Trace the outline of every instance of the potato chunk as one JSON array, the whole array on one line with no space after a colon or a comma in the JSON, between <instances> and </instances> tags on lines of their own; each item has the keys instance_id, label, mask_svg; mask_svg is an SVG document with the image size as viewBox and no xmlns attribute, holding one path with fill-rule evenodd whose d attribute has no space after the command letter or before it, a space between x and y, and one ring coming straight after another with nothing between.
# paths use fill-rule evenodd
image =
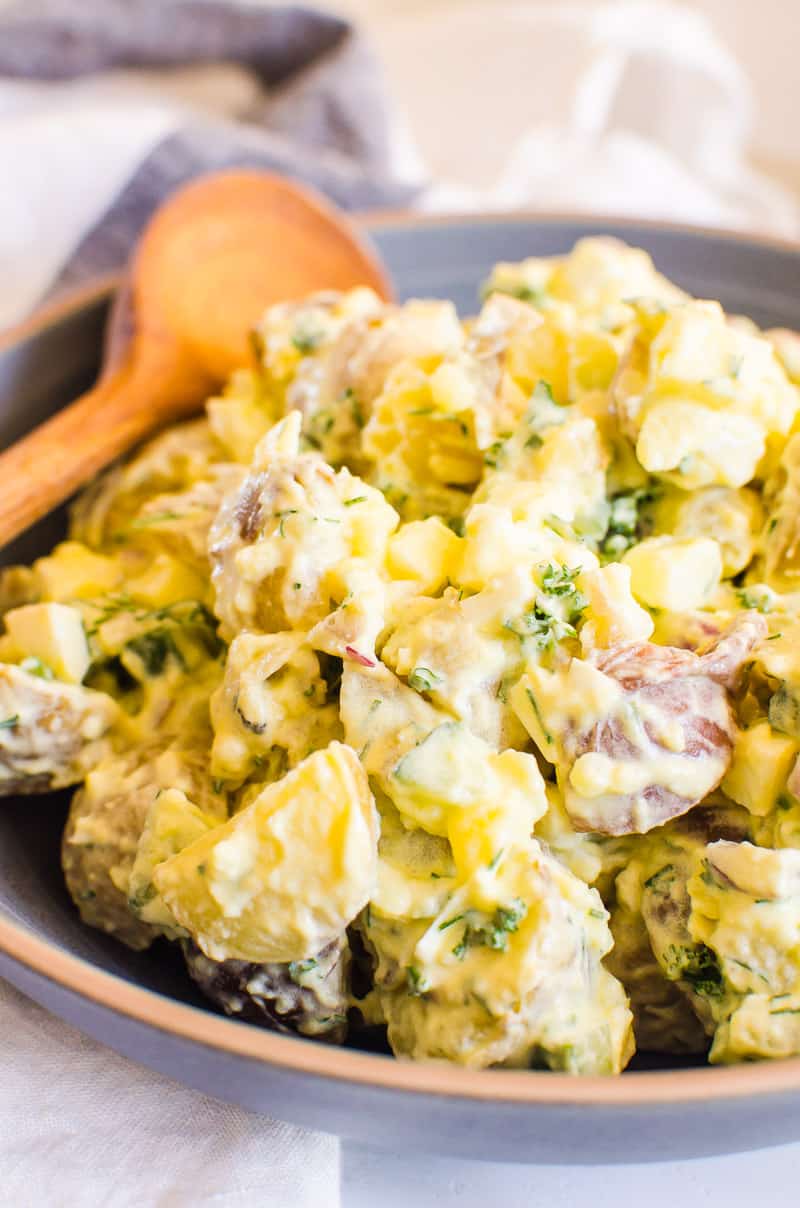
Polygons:
<instances>
[{"instance_id":1,"label":"potato chunk","mask_svg":"<svg viewBox=\"0 0 800 1208\"><path fill-rule=\"evenodd\" d=\"M257 964L235 960L215 961L206 956L192 941L184 940L182 946L188 972L204 994L227 1014L239 1019L288 1034L296 1033L339 1044L346 1035L348 992L349 949L345 940L341 939L330 944L314 957L298 962Z\"/></svg>"},{"instance_id":2,"label":"potato chunk","mask_svg":"<svg viewBox=\"0 0 800 1208\"><path fill-rule=\"evenodd\" d=\"M311 957L337 938L366 903L374 887L377 867L377 817L367 778L353 750L336 742L313 754L281 780L267 786L260 795L225 824L214 829L154 870L154 883L179 924L186 929L203 951L214 960L236 959L258 963L300 960Z\"/></svg>"},{"instance_id":3,"label":"potato chunk","mask_svg":"<svg viewBox=\"0 0 800 1208\"><path fill-rule=\"evenodd\" d=\"M47 792L77 783L110 749L107 733L119 716L118 706L108 695L76 686L47 681L16 666L0 664L0 796Z\"/></svg>"},{"instance_id":4,"label":"potato chunk","mask_svg":"<svg viewBox=\"0 0 800 1208\"><path fill-rule=\"evenodd\" d=\"M163 931L174 934L174 922L169 915L142 912L148 917L140 917L140 907L154 904L142 890L150 881L150 873L145 877L145 865L164 855L175 837L164 824L164 809L159 809L160 822L153 812L154 805L175 806L175 797L182 799L185 812L205 817L211 825L228 816L225 796L213 792L202 751L149 746L106 759L89 774L83 787L74 795L62 842L62 864L67 885L85 923L109 933L136 950L145 948Z\"/></svg>"},{"instance_id":5,"label":"potato chunk","mask_svg":"<svg viewBox=\"0 0 800 1208\"><path fill-rule=\"evenodd\" d=\"M512 690L510 701L546 759L556 765L568 812L577 828L610 834L643 833L692 808L717 786L729 768L736 730L727 690L735 681L745 657L767 630L758 613L747 613L704 655L648 643L623 644L595 654L591 663L573 660L565 670L551 672L533 666Z\"/></svg>"},{"instance_id":6,"label":"potato chunk","mask_svg":"<svg viewBox=\"0 0 800 1208\"><path fill-rule=\"evenodd\" d=\"M90 658L87 640L80 612L71 606L57 603L34 603L9 611L5 617L6 628L12 641L22 654L38 659L51 669L56 678L72 684L80 684L89 668Z\"/></svg>"}]
</instances>

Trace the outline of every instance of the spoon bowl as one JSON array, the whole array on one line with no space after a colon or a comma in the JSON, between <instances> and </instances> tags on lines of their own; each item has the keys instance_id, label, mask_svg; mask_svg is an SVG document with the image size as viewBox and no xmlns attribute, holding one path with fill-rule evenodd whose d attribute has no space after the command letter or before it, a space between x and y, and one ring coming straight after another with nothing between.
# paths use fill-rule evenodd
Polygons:
<instances>
[{"instance_id":1,"label":"spoon bowl","mask_svg":"<svg viewBox=\"0 0 800 1208\"><path fill-rule=\"evenodd\" d=\"M5 487L0 503L0 546L5 545L144 437L168 423L193 413L236 367L248 363L247 334L266 307L278 301L298 299L315 290L370 286L384 299L392 295L388 279L377 257L343 214L316 195L278 176L242 169L203 177L175 193L152 216L132 256L123 293L124 305L113 326L111 364L94 389L0 455L0 479Z\"/></svg>"}]
</instances>

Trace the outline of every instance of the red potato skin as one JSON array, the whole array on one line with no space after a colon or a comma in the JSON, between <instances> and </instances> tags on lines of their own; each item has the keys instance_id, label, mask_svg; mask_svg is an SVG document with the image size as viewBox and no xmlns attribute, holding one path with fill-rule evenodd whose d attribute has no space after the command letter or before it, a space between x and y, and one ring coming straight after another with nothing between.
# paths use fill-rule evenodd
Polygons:
<instances>
[{"instance_id":1,"label":"red potato skin","mask_svg":"<svg viewBox=\"0 0 800 1208\"><path fill-rule=\"evenodd\" d=\"M620 645L595 655L595 667L618 683L632 704L644 704L649 715L660 714L666 721L679 723L683 739L682 755L701 761L720 761L721 772L707 782L701 797L684 797L659 782L648 785L635 794L605 798L602 812L586 810L587 801L568 791L566 804L576 827L613 835L644 832L686 813L718 785L730 763L737 728L729 695L735 688L746 658L766 633L766 623L758 613L745 613L702 654L645 642ZM637 744L618 718L608 718L585 731L570 734L564 743L571 765L584 753L597 752L623 762L634 762L645 757L645 748ZM658 728L649 719L641 725L652 755L670 753L659 739ZM725 718L723 725L712 718Z\"/></svg>"}]
</instances>

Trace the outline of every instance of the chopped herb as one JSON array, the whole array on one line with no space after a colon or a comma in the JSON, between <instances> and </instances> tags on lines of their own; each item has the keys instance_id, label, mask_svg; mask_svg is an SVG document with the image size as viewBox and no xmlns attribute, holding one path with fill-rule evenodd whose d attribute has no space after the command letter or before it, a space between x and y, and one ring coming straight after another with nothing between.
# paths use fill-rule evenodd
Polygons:
<instances>
[{"instance_id":1,"label":"chopped herb","mask_svg":"<svg viewBox=\"0 0 800 1208\"><path fill-rule=\"evenodd\" d=\"M570 568L550 563L544 573L542 580L542 589L549 595L568 598L570 607L570 620L574 620L577 614L583 611L588 602L587 598L579 591L575 584L575 580L581 571L581 567Z\"/></svg>"},{"instance_id":2,"label":"chopped herb","mask_svg":"<svg viewBox=\"0 0 800 1208\"><path fill-rule=\"evenodd\" d=\"M221 794L224 790L224 781L221 779L215 779L212 783L212 789L215 794Z\"/></svg>"},{"instance_id":3,"label":"chopped herb","mask_svg":"<svg viewBox=\"0 0 800 1208\"><path fill-rule=\"evenodd\" d=\"M461 913L438 925L438 931L444 931L465 918L465 914Z\"/></svg>"},{"instance_id":4,"label":"chopped herb","mask_svg":"<svg viewBox=\"0 0 800 1208\"><path fill-rule=\"evenodd\" d=\"M426 406L411 410L407 413L411 416L427 416L433 414L434 410L434 406Z\"/></svg>"},{"instance_id":5,"label":"chopped herb","mask_svg":"<svg viewBox=\"0 0 800 1208\"><path fill-rule=\"evenodd\" d=\"M769 591L757 592L749 589L741 588L736 590L736 595L742 607L746 609L754 609L764 614L770 613L772 605Z\"/></svg>"},{"instance_id":6,"label":"chopped herb","mask_svg":"<svg viewBox=\"0 0 800 1208\"><path fill-rule=\"evenodd\" d=\"M671 864L667 864L643 882L644 888L651 889L656 889L660 892L675 881L675 867Z\"/></svg>"},{"instance_id":7,"label":"chopped herb","mask_svg":"<svg viewBox=\"0 0 800 1208\"><path fill-rule=\"evenodd\" d=\"M725 992L723 975L715 953L703 943L690 947L679 947L673 944L666 950L667 974L672 980L682 980L688 983L696 994L709 998L721 998Z\"/></svg>"},{"instance_id":8,"label":"chopped herb","mask_svg":"<svg viewBox=\"0 0 800 1208\"><path fill-rule=\"evenodd\" d=\"M595 908L591 908L588 913L590 917L598 919L605 919L607 916L605 911L600 909Z\"/></svg>"},{"instance_id":9,"label":"chopped herb","mask_svg":"<svg viewBox=\"0 0 800 1208\"><path fill-rule=\"evenodd\" d=\"M200 876L205 876L207 871L207 865L204 863L200 863L197 867L197 871Z\"/></svg>"},{"instance_id":10,"label":"chopped herb","mask_svg":"<svg viewBox=\"0 0 800 1208\"><path fill-rule=\"evenodd\" d=\"M777 804L777 809L784 812L792 809L792 803L786 794L781 794L777 799L776 806Z\"/></svg>"},{"instance_id":11,"label":"chopped herb","mask_svg":"<svg viewBox=\"0 0 800 1208\"><path fill-rule=\"evenodd\" d=\"M543 444L543 438L537 433L532 433L525 442L524 448L532 448L539 449Z\"/></svg>"},{"instance_id":12,"label":"chopped herb","mask_svg":"<svg viewBox=\"0 0 800 1208\"><path fill-rule=\"evenodd\" d=\"M465 928L465 930L460 940L452 949L452 955L456 957L456 959L461 960L463 959L469 946L467 937L468 935L468 929Z\"/></svg>"},{"instance_id":13,"label":"chopped herb","mask_svg":"<svg viewBox=\"0 0 800 1208\"><path fill-rule=\"evenodd\" d=\"M363 429L366 424L366 419L361 402L356 398L352 389L349 388L344 394L351 399L351 409L354 422L358 429Z\"/></svg>"},{"instance_id":14,"label":"chopped herb","mask_svg":"<svg viewBox=\"0 0 800 1208\"><path fill-rule=\"evenodd\" d=\"M313 698L315 694L316 688L315 684L311 684L304 690L303 694L305 698Z\"/></svg>"},{"instance_id":15,"label":"chopped herb","mask_svg":"<svg viewBox=\"0 0 800 1208\"><path fill-rule=\"evenodd\" d=\"M126 649L140 659L147 677L157 676L163 672L168 659L172 657L182 668L186 669L186 663L183 655L176 643L173 632L168 627L160 627L144 633L130 640L126 645Z\"/></svg>"},{"instance_id":16,"label":"chopped herb","mask_svg":"<svg viewBox=\"0 0 800 1208\"><path fill-rule=\"evenodd\" d=\"M499 906L485 922L474 922L471 917L466 923L461 938L452 950L452 954L459 960L463 959L469 947L484 946L496 951L505 952L508 947L508 936L518 930L519 924L527 913L527 906L522 899L516 898L507 906Z\"/></svg>"},{"instance_id":17,"label":"chopped herb","mask_svg":"<svg viewBox=\"0 0 800 1208\"><path fill-rule=\"evenodd\" d=\"M367 500L367 496L361 495L344 501L344 506L349 507L363 502Z\"/></svg>"},{"instance_id":18,"label":"chopped herb","mask_svg":"<svg viewBox=\"0 0 800 1208\"><path fill-rule=\"evenodd\" d=\"M314 957L302 960L289 962L288 971L290 979L294 981L299 977L311 971L316 968L318 963Z\"/></svg>"},{"instance_id":19,"label":"chopped herb","mask_svg":"<svg viewBox=\"0 0 800 1208\"><path fill-rule=\"evenodd\" d=\"M782 637L782 633L779 632L768 636L765 640L768 641L778 640Z\"/></svg>"},{"instance_id":20,"label":"chopped herb","mask_svg":"<svg viewBox=\"0 0 800 1208\"><path fill-rule=\"evenodd\" d=\"M530 688L526 687L526 695L533 710L536 718L546 742L549 745L553 743L552 735L546 730L539 708L538 704L534 695Z\"/></svg>"},{"instance_id":21,"label":"chopped herb","mask_svg":"<svg viewBox=\"0 0 800 1208\"><path fill-rule=\"evenodd\" d=\"M325 339L324 332L318 328L310 326L306 326L299 324L292 336L292 343L297 350L304 355L308 355L317 349Z\"/></svg>"},{"instance_id":22,"label":"chopped herb","mask_svg":"<svg viewBox=\"0 0 800 1208\"><path fill-rule=\"evenodd\" d=\"M411 688L418 692L423 693L432 691L436 684L441 682L442 677L430 669L422 666L418 666L408 675L408 683Z\"/></svg>"},{"instance_id":23,"label":"chopped herb","mask_svg":"<svg viewBox=\"0 0 800 1208\"><path fill-rule=\"evenodd\" d=\"M494 871L497 867L504 853L505 848L500 848L495 854L492 859L488 864L487 867L489 871Z\"/></svg>"},{"instance_id":24,"label":"chopped herb","mask_svg":"<svg viewBox=\"0 0 800 1208\"><path fill-rule=\"evenodd\" d=\"M459 537L463 537L465 530L465 524L463 516L449 517L446 522L447 527Z\"/></svg>"},{"instance_id":25,"label":"chopped herb","mask_svg":"<svg viewBox=\"0 0 800 1208\"><path fill-rule=\"evenodd\" d=\"M29 674L47 681L52 681L54 678L54 671L38 657L30 656L22 660L20 667Z\"/></svg>"},{"instance_id":26,"label":"chopped herb","mask_svg":"<svg viewBox=\"0 0 800 1208\"><path fill-rule=\"evenodd\" d=\"M762 971L755 969L750 965L736 958L730 957L725 958L731 963L740 967L750 974L759 978L767 984L769 983L769 979ZM762 899L762 901L766 901L769 899Z\"/></svg>"},{"instance_id":27,"label":"chopped herb","mask_svg":"<svg viewBox=\"0 0 800 1208\"><path fill-rule=\"evenodd\" d=\"M139 517L132 521L129 526L129 530L136 530L141 529L182 518L183 513L172 511L163 511Z\"/></svg>"},{"instance_id":28,"label":"chopped herb","mask_svg":"<svg viewBox=\"0 0 800 1208\"><path fill-rule=\"evenodd\" d=\"M302 586L301 582L294 582L293 585L293 590L297 591L301 590Z\"/></svg>"},{"instance_id":29,"label":"chopped herb","mask_svg":"<svg viewBox=\"0 0 800 1208\"><path fill-rule=\"evenodd\" d=\"M606 559L612 560L621 557L636 541L640 533L640 507L654 498L654 490L644 488L621 493L611 499L608 523L605 534L600 544L600 551Z\"/></svg>"},{"instance_id":30,"label":"chopped herb","mask_svg":"<svg viewBox=\"0 0 800 1208\"><path fill-rule=\"evenodd\" d=\"M768 1013L771 1015L800 1014L800 1007L784 1007L776 1010L772 1010Z\"/></svg>"},{"instance_id":31,"label":"chopped herb","mask_svg":"<svg viewBox=\"0 0 800 1208\"><path fill-rule=\"evenodd\" d=\"M284 509L274 513L274 517L279 519L279 534L281 538L285 538L285 518L288 516L297 514L298 510L299 509L294 508L290 509Z\"/></svg>"},{"instance_id":32,"label":"chopped herb","mask_svg":"<svg viewBox=\"0 0 800 1208\"><path fill-rule=\"evenodd\" d=\"M505 441L499 440L491 444L484 455L484 462L489 468L497 469L500 465L504 457L504 451Z\"/></svg>"},{"instance_id":33,"label":"chopped herb","mask_svg":"<svg viewBox=\"0 0 800 1208\"><path fill-rule=\"evenodd\" d=\"M481 288L481 298L485 299L495 292L505 294L527 303L535 307L545 306L547 299L547 292L544 287L527 284L523 282L498 285L490 279Z\"/></svg>"},{"instance_id":34,"label":"chopped herb","mask_svg":"<svg viewBox=\"0 0 800 1208\"><path fill-rule=\"evenodd\" d=\"M427 980L418 967L409 965L406 969L406 975L407 989L410 996L422 996L429 988Z\"/></svg>"}]
</instances>

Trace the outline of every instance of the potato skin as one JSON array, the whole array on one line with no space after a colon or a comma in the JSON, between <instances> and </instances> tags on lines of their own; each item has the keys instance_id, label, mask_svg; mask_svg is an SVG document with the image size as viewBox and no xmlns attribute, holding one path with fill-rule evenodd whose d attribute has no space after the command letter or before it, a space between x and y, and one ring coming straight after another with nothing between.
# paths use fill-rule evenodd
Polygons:
<instances>
[{"instance_id":1,"label":"potato skin","mask_svg":"<svg viewBox=\"0 0 800 1208\"><path fill-rule=\"evenodd\" d=\"M228 1015L285 1034L298 1034L333 1043L342 1043L346 1037L350 956L347 941L343 938L329 945L318 954L312 967L305 968L310 962L256 964L237 960L215 961L207 957L192 940L182 940L182 947L189 974L205 995Z\"/></svg>"},{"instance_id":2,"label":"potato skin","mask_svg":"<svg viewBox=\"0 0 800 1208\"><path fill-rule=\"evenodd\" d=\"M70 786L83 780L89 770L110 751L110 743L105 736L118 717L118 706L107 694L79 686L41 679L12 664L0 664L0 797L44 793Z\"/></svg>"},{"instance_id":3,"label":"potato skin","mask_svg":"<svg viewBox=\"0 0 800 1208\"><path fill-rule=\"evenodd\" d=\"M178 787L192 794L192 799L211 812L212 797L203 751L173 749L154 746L132 750L104 761L74 794L62 840L62 866L68 891L79 910L83 923L108 933L135 950L146 949L162 932L161 928L139 920L128 898L127 885L150 804L161 788Z\"/></svg>"}]
</instances>

